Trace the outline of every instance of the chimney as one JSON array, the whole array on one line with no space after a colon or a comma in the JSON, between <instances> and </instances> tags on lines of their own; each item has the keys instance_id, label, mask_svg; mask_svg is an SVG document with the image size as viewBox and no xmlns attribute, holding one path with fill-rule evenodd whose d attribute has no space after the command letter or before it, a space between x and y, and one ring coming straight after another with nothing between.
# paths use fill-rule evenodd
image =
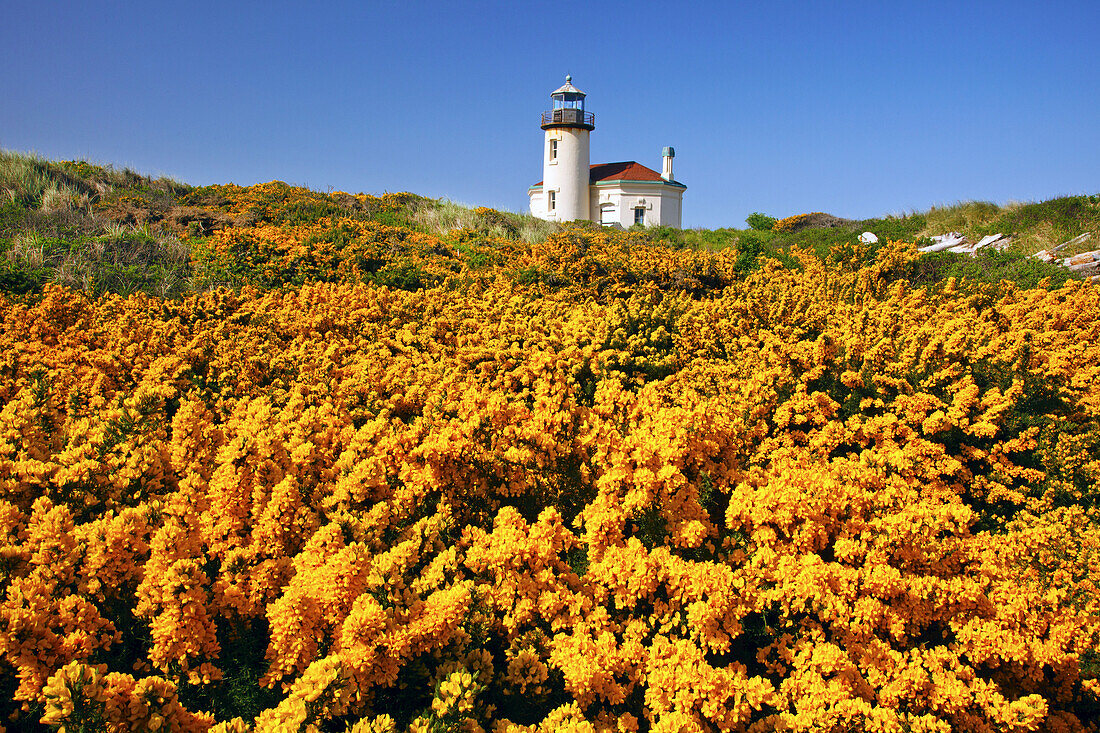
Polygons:
<instances>
[{"instance_id":1,"label":"chimney","mask_svg":"<svg viewBox=\"0 0 1100 733\"><path fill-rule=\"evenodd\" d=\"M662 154L663 158L662 174L662 178L669 181L674 180L673 173L673 159L675 155L674 147L668 146L663 148Z\"/></svg>"}]
</instances>

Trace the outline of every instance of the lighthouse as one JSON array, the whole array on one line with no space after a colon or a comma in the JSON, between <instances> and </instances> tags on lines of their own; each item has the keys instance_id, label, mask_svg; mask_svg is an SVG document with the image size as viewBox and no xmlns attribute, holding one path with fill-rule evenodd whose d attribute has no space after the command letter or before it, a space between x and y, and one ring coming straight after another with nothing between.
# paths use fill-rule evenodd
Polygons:
<instances>
[{"instance_id":1,"label":"lighthouse","mask_svg":"<svg viewBox=\"0 0 1100 733\"><path fill-rule=\"evenodd\" d=\"M553 108L541 114L541 127L544 133L543 179L529 187L530 210L534 216L551 221L594 220L605 226L625 228L636 226L661 226L681 227L682 199L686 186L673 177L673 149L670 145L662 150L662 173L633 161L590 164L589 137L594 128L594 114L585 110L585 93L573 86L571 76L566 76L564 85L552 92Z\"/></svg>"},{"instance_id":2,"label":"lighthouse","mask_svg":"<svg viewBox=\"0 0 1100 733\"><path fill-rule=\"evenodd\" d=\"M589 135L594 128L594 114L585 110L585 93L573 86L571 76L566 76L565 84L552 92L553 108L542 113L541 127L544 131L543 193L546 218L561 221L585 220L590 219L589 199L590 157Z\"/></svg>"}]
</instances>

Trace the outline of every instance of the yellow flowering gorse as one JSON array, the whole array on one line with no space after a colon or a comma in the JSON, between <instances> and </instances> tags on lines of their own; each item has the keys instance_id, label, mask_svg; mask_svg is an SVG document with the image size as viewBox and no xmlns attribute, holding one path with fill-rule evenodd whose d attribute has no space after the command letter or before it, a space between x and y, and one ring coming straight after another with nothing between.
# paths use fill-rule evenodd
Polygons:
<instances>
[{"instance_id":1,"label":"yellow flowering gorse","mask_svg":"<svg viewBox=\"0 0 1100 733\"><path fill-rule=\"evenodd\" d=\"M250 253L258 266L304 273L303 284L280 289L217 290L177 302L86 296L51 287L36 301L0 300L0 653L20 724L112 730L270 730L435 731L1096 730L1100 628L1100 530L1096 489L1100 440L1100 289L1075 282L1056 290L966 285L915 290L885 275L912 247L888 244L873 265L825 264L803 252L801 271L768 264L744 278L731 256L641 246L632 234L568 231L539 244L501 248L501 261L542 275L524 280L498 263L472 275L425 235L379 224L346 222L348 242L305 242L335 225L267 222L217 232L211 257ZM438 289L396 290L363 281L361 264L387 247L438 264ZM244 717L225 709L223 692L244 680L264 704ZM264 198L231 190L225 209L242 216Z\"/></svg>"}]
</instances>

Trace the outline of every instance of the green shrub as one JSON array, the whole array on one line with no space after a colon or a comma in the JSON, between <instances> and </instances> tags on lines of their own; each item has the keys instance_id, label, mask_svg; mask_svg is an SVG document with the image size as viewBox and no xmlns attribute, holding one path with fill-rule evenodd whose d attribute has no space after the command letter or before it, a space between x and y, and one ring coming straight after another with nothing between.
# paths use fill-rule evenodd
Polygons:
<instances>
[{"instance_id":1,"label":"green shrub","mask_svg":"<svg viewBox=\"0 0 1100 733\"><path fill-rule=\"evenodd\" d=\"M441 279L436 275L428 272L417 264L409 262L398 262L383 267L367 278L367 280L381 286L409 291L413 291L438 285Z\"/></svg>"},{"instance_id":2,"label":"green shrub","mask_svg":"<svg viewBox=\"0 0 1100 733\"><path fill-rule=\"evenodd\" d=\"M758 235L746 233L739 238L736 245L738 255L735 266L739 272L746 273L757 268L759 256L764 252L764 245Z\"/></svg>"},{"instance_id":3,"label":"green shrub","mask_svg":"<svg viewBox=\"0 0 1100 733\"><path fill-rule=\"evenodd\" d=\"M977 282L996 283L1007 280L1024 289L1036 288L1042 281L1049 278L1051 287L1060 287L1073 276L1069 270L1017 253L986 248L979 251L976 256L946 252L927 253L893 274L893 278L904 278L916 285L933 284L941 282L951 277Z\"/></svg>"},{"instance_id":4,"label":"green shrub","mask_svg":"<svg viewBox=\"0 0 1100 733\"><path fill-rule=\"evenodd\" d=\"M313 223L323 218L337 216L343 213L343 207L329 201L292 201L277 217L277 223L296 225Z\"/></svg>"},{"instance_id":5,"label":"green shrub","mask_svg":"<svg viewBox=\"0 0 1100 733\"><path fill-rule=\"evenodd\" d=\"M927 218L922 214L913 214L899 217L890 216L879 219L871 219L858 222L856 226L861 232L870 231L877 235L881 241L899 241L912 242L916 240L919 234L927 225Z\"/></svg>"},{"instance_id":6,"label":"green shrub","mask_svg":"<svg viewBox=\"0 0 1100 733\"><path fill-rule=\"evenodd\" d=\"M517 282L522 285L532 285L537 283L546 279L545 274L536 266L529 266L515 271L514 277Z\"/></svg>"},{"instance_id":7,"label":"green shrub","mask_svg":"<svg viewBox=\"0 0 1100 733\"><path fill-rule=\"evenodd\" d=\"M755 211L746 218L746 222L751 229L759 231L771 231L777 223L777 219Z\"/></svg>"}]
</instances>

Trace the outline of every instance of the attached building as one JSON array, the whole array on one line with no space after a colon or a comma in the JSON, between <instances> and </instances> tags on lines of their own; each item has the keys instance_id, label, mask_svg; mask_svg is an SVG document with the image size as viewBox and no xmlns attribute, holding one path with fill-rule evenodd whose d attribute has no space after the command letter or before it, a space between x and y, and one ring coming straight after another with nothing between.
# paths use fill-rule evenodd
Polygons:
<instances>
[{"instance_id":1,"label":"attached building","mask_svg":"<svg viewBox=\"0 0 1100 733\"><path fill-rule=\"evenodd\" d=\"M589 164L589 134L594 128L594 114L584 111L585 94L571 84L571 77L566 76L566 84L552 93L553 109L543 113L541 126L544 131L544 179L529 188L531 214L543 219L560 221L593 220L608 226L661 225L682 228L682 198L687 186L673 179L674 148L664 147L662 173L657 172L634 161L598 164Z\"/></svg>"}]
</instances>

